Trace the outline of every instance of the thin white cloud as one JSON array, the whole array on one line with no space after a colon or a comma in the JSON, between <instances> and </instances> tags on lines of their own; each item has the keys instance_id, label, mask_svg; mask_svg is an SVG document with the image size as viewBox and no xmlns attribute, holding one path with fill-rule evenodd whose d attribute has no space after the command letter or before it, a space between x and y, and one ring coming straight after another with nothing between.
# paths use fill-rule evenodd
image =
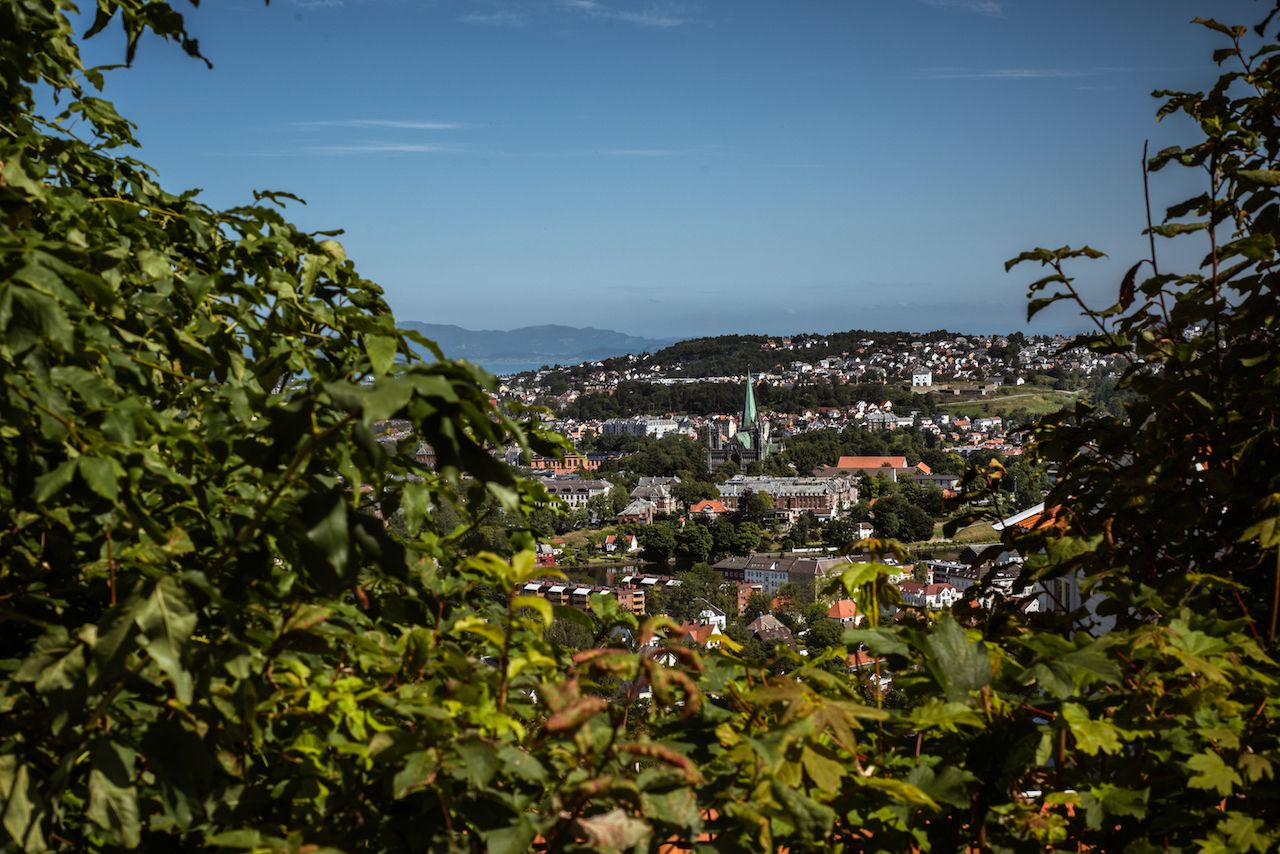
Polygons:
<instances>
[{"instance_id":1,"label":"thin white cloud","mask_svg":"<svg viewBox=\"0 0 1280 854\"><path fill-rule=\"evenodd\" d=\"M1094 76L1104 73L1103 69L1028 68L1005 68L979 69L956 67L937 67L920 69L913 76L920 79L972 79L1013 80L1055 78L1077 78Z\"/></svg>"},{"instance_id":2,"label":"thin white cloud","mask_svg":"<svg viewBox=\"0 0 1280 854\"><path fill-rule=\"evenodd\" d=\"M667 157L676 156L682 152L671 149L641 148L619 148L615 149L605 149L598 152L608 156L629 157Z\"/></svg>"},{"instance_id":3,"label":"thin white cloud","mask_svg":"<svg viewBox=\"0 0 1280 854\"><path fill-rule=\"evenodd\" d=\"M436 154L456 152L457 147L425 143L408 143L367 141L345 144L312 146L301 149L305 153L329 156L341 156L388 153L421 154Z\"/></svg>"},{"instance_id":4,"label":"thin white cloud","mask_svg":"<svg viewBox=\"0 0 1280 854\"><path fill-rule=\"evenodd\" d=\"M653 8L640 11L629 9L622 9L593 0L561 0L561 6L581 13L593 18L616 21L641 26L656 28L674 28L690 23L691 19L680 14Z\"/></svg>"},{"instance_id":5,"label":"thin white cloud","mask_svg":"<svg viewBox=\"0 0 1280 854\"><path fill-rule=\"evenodd\" d=\"M475 12L463 15L456 19L461 23L480 26L507 27L522 27L528 22L527 16L522 13L508 10L500 10L491 12Z\"/></svg>"},{"instance_id":6,"label":"thin white cloud","mask_svg":"<svg viewBox=\"0 0 1280 854\"><path fill-rule=\"evenodd\" d=\"M378 128L412 130L453 130L470 128L471 125L456 122L386 119L337 119L333 120L322 120L293 122L291 126L299 128Z\"/></svg>"},{"instance_id":7,"label":"thin white cloud","mask_svg":"<svg viewBox=\"0 0 1280 854\"><path fill-rule=\"evenodd\" d=\"M927 5L938 8L994 17L1000 17L1004 15L1005 0L921 0Z\"/></svg>"}]
</instances>

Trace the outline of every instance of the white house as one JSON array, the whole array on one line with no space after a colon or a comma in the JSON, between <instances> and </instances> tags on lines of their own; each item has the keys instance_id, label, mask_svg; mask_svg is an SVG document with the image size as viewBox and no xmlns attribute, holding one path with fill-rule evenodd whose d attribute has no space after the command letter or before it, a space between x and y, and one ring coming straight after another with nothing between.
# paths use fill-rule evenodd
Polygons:
<instances>
[{"instance_id":1,"label":"white house","mask_svg":"<svg viewBox=\"0 0 1280 854\"><path fill-rule=\"evenodd\" d=\"M910 582L904 581L898 585L902 595L903 604L936 610L948 607L961 598L963 594L950 584L925 584L918 582Z\"/></svg>"},{"instance_id":2,"label":"white house","mask_svg":"<svg viewBox=\"0 0 1280 854\"><path fill-rule=\"evenodd\" d=\"M573 479L556 479L544 481L544 486L551 495L561 499L572 508L576 509L585 507L591 498L609 494L612 488L612 483L604 480L586 480L573 478Z\"/></svg>"},{"instance_id":3,"label":"white house","mask_svg":"<svg viewBox=\"0 0 1280 854\"><path fill-rule=\"evenodd\" d=\"M617 535L611 534L606 536L604 544L604 549L606 553L612 554L622 551L629 553L634 553L640 551L640 547L638 542L638 538L633 534Z\"/></svg>"},{"instance_id":4,"label":"white house","mask_svg":"<svg viewBox=\"0 0 1280 854\"><path fill-rule=\"evenodd\" d=\"M725 632L727 627L727 614L721 609L709 603L705 603L706 607L699 612L696 619L697 625L710 625L716 627L720 633Z\"/></svg>"}]
</instances>

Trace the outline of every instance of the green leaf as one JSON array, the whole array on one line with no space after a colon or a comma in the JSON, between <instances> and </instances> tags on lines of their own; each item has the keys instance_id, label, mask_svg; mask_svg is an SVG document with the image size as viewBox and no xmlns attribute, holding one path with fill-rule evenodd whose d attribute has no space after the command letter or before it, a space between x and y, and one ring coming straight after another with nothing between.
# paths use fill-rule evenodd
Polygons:
<instances>
[{"instance_id":1,"label":"green leaf","mask_svg":"<svg viewBox=\"0 0 1280 854\"><path fill-rule=\"evenodd\" d=\"M1089 827L1096 830L1102 827L1103 819L1108 816L1126 816L1141 819L1146 816L1149 789L1132 790L1108 784L1102 784L1090 788L1082 794L1082 802L1086 809L1086 821Z\"/></svg>"},{"instance_id":2,"label":"green leaf","mask_svg":"<svg viewBox=\"0 0 1280 854\"><path fill-rule=\"evenodd\" d=\"M512 607L517 610L523 608L532 609L539 614L545 626L550 626L553 620L552 604L542 597L520 595L512 598Z\"/></svg>"},{"instance_id":3,"label":"green leaf","mask_svg":"<svg viewBox=\"0 0 1280 854\"><path fill-rule=\"evenodd\" d=\"M452 632L464 632L474 634L484 638L500 649L505 645L505 636L502 628L486 618L479 615L472 614L463 617L454 623Z\"/></svg>"},{"instance_id":4,"label":"green leaf","mask_svg":"<svg viewBox=\"0 0 1280 854\"><path fill-rule=\"evenodd\" d=\"M1107 643L1095 639L1083 647L1065 652L1057 648L1048 652L1041 661L1024 671L1019 679L1025 684L1037 683L1052 696L1065 700L1077 694L1085 687L1099 681L1109 684L1117 684L1122 677L1118 667L1106 654Z\"/></svg>"},{"instance_id":5,"label":"green leaf","mask_svg":"<svg viewBox=\"0 0 1280 854\"><path fill-rule=\"evenodd\" d=\"M862 787L878 789L898 801L933 809L937 809L938 804L924 792L911 783L889 777L872 776L868 777L855 774L850 778Z\"/></svg>"},{"instance_id":6,"label":"green leaf","mask_svg":"<svg viewBox=\"0 0 1280 854\"><path fill-rule=\"evenodd\" d=\"M1225 851L1236 852L1256 851L1262 853L1274 850L1277 833L1267 831L1267 825L1264 820L1237 812L1232 812L1218 824L1215 834L1225 843L1223 847Z\"/></svg>"},{"instance_id":7,"label":"green leaf","mask_svg":"<svg viewBox=\"0 0 1280 854\"><path fill-rule=\"evenodd\" d=\"M42 182L32 177L24 167L24 160L19 156L13 155L5 158L4 162L0 166L0 183L22 191L34 199L42 199L45 195L45 188Z\"/></svg>"},{"instance_id":8,"label":"green leaf","mask_svg":"<svg viewBox=\"0 0 1280 854\"><path fill-rule=\"evenodd\" d=\"M1095 755L1100 751L1110 754L1118 753L1122 746L1119 732L1110 722L1090 719L1087 709L1080 705L1071 703L1064 703L1061 710L1062 718L1068 725L1079 749L1089 755Z\"/></svg>"},{"instance_id":9,"label":"green leaf","mask_svg":"<svg viewBox=\"0 0 1280 854\"><path fill-rule=\"evenodd\" d=\"M936 681L943 689L947 698L954 701L965 700L970 693L990 683L991 667L989 658L981 643L968 639L965 632L948 612L943 612L931 633L925 638L924 645L930 656L927 664Z\"/></svg>"},{"instance_id":10,"label":"green leaf","mask_svg":"<svg viewBox=\"0 0 1280 854\"><path fill-rule=\"evenodd\" d=\"M856 629L846 630L842 635L842 641L847 645L865 644L868 650L876 654L909 656L911 652L910 648L900 636L896 628L877 628L873 629Z\"/></svg>"},{"instance_id":11,"label":"green leaf","mask_svg":"<svg viewBox=\"0 0 1280 854\"><path fill-rule=\"evenodd\" d=\"M696 795L692 789L685 787L679 787L665 793L642 792L643 814L654 822L669 826L673 825L686 829L693 835L702 828L702 819Z\"/></svg>"},{"instance_id":12,"label":"green leaf","mask_svg":"<svg viewBox=\"0 0 1280 854\"><path fill-rule=\"evenodd\" d=\"M208 845L218 847L241 849L252 849L264 847L271 841L268 837L264 837L259 831L247 829L234 829L217 833L210 836L205 840Z\"/></svg>"},{"instance_id":13,"label":"green leaf","mask_svg":"<svg viewBox=\"0 0 1280 854\"><path fill-rule=\"evenodd\" d=\"M305 537L330 571L324 575L332 587L340 586L346 577L350 565L351 549L347 499L342 491L335 489L326 493L309 495L303 502L304 523L309 524Z\"/></svg>"},{"instance_id":14,"label":"green leaf","mask_svg":"<svg viewBox=\"0 0 1280 854\"><path fill-rule=\"evenodd\" d=\"M830 831L835 819L835 813L831 808L804 795L775 778L770 781L770 790L775 800L786 810L802 840L810 841L823 839Z\"/></svg>"},{"instance_id":15,"label":"green leaf","mask_svg":"<svg viewBox=\"0 0 1280 854\"><path fill-rule=\"evenodd\" d=\"M394 336L372 335L366 335L363 339L365 349L370 361L374 375L380 377L389 372L394 363L398 345L398 340Z\"/></svg>"},{"instance_id":16,"label":"green leaf","mask_svg":"<svg viewBox=\"0 0 1280 854\"><path fill-rule=\"evenodd\" d=\"M1237 765L1246 780L1250 782L1255 782L1265 778L1269 780L1274 778L1274 771L1272 763L1265 757L1252 753L1241 753Z\"/></svg>"},{"instance_id":17,"label":"green leaf","mask_svg":"<svg viewBox=\"0 0 1280 854\"><path fill-rule=\"evenodd\" d=\"M886 578L901 571L901 567L893 567L882 563L872 562L851 563L841 572L840 579L845 591L850 594L855 592L877 580Z\"/></svg>"},{"instance_id":18,"label":"green leaf","mask_svg":"<svg viewBox=\"0 0 1280 854\"><path fill-rule=\"evenodd\" d=\"M0 754L0 801L3 811L0 815L0 822L11 838L26 852L33 853L46 851L46 846L40 819L44 811L43 801L37 789L32 782L26 766L19 763L15 754Z\"/></svg>"},{"instance_id":19,"label":"green leaf","mask_svg":"<svg viewBox=\"0 0 1280 854\"><path fill-rule=\"evenodd\" d=\"M484 831L482 835L485 850L494 854L520 854L532 850L532 844L537 834L537 829L526 815L520 815L513 824L493 830Z\"/></svg>"},{"instance_id":20,"label":"green leaf","mask_svg":"<svg viewBox=\"0 0 1280 854\"><path fill-rule=\"evenodd\" d=\"M1261 170L1247 170L1236 170L1235 175L1238 180L1251 184L1261 186L1280 186L1280 170L1263 169Z\"/></svg>"},{"instance_id":21,"label":"green leaf","mask_svg":"<svg viewBox=\"0 0 1280 854\"><path fill-rule=\"evenodd\" d=\"M905 780L936 802L959 808L964 808L970 806L969 785L979 781L973 774L950 765L944 765L937 767L922 764L914 767Z\"/></svg>"},{"instance_id":22,"label":"green leaf","mask_svg":"<svg viewBox=\"0 0 1280 854\"><path fill-rule=\"evenodd\" d=\"M1057 302L1069 298L1069 294L1061 293L1046 297L1041 297L1028 300L1027 317L1028 321L1032 320L1040 311Z\"/></svg>"},{"instance_id":23,"label":"green leaf","mask_svg":"<svg viewBox=\"0 0 1280 854\"><path fill-rule=\"evenodd\" d=\"M178 581L166 575L156 583L133 619L141 632L140 642L156 665L168 676L180 701L189 705L192 698L192 679L183 662L183 654L197 623L197 615L187 594Z\"/></svg>"},{"instance_id":24,"label":"green leaf","mask_svg":"<svg viewBox=\"0 0 1280 854\"><path fill-rule=\"evenodd\" d=\"M1155 226L1149 229L1150 232L1162 237L1173 237L1184 234L1205 230L1208 228L1208 221L1197 221L1199 222L1179 223L1171 223Z\"/></svg>"},{"instance_id":25,"label":"green leaf","mask_svg":"<svg viewBox=\"0 0 1280 854\"><path fill-rule=\"evenodd\" d=\"M117 500L119 493L118 475L116 470L117 464L112 460L85 455L79 458L79 471L88 486L97 494L111 502Z\"/></svg>"},{"instance_id":26,"label":"green leaf","mask_svg":"<svg viewBox=\"0 0 1280 854\"><path fill-rule=\"evenodd\" d=\"M548 778L546 770L538 759L526 752L511 745L504 745L498 749L498 757L504 772L512 774L530 783L545 783Z\"/></svg>"},{"instance_id":27,"label":"green leaf","mask_svg":"<svg viewBox=\"0 0 1280 854\"><path fill-rule=\"evenodd\" d=\"M83 674L85 663L82 646L77 640L70 638L63 627L57 625L37 639L31 652L12 675L14 682L33 683L40 693L71 688Z\"/></svg>"},{"instance_id":28,"label":"green leaf","mask_svg":"<svg viewBox=\"0 0 1280 854\"><path fill-rule=\"evenodd\" d=\"M133 752L118 744L105 740L100 740L95 743L90 756L91 768L89 776L89 800L85 815L112 835L124 848L136 848L140 842L140 825L136 791L132 779L135 756Z\"/></svg>"},{"instance_id":29,"label":"green leaf","mask_svg":"<svg viewBox=\"0 0 1280 854\"><path fill-rule=\"evenodd\" d=\"M983 718L966 703L955 701L946 702L936 697L930 697L914 706L909 710L908 718L915 729L924 730L936 728L952 732L958 731L962 727L979 727L983 725Z\"/></svg>"},{"instance_id":30,"label":"green leaf","mask_svg":"<svg viewBox=\"0 0 1280 854\"><path fill-rule=\"evenodd\" d=\"M392 784L393 796L397 799L403 798L419 788L430 784L435 778L439 765L435 750L426 750L413 753L406 757L405 765L395 776Z\"/></svg>"},{"instance_id":31,"label":"green leaf","mask_svg":"<svg viewBox=\"0 0 1280 854\"><path fill-rule=\"evenodd\" d=\"M477 740L457 743L453 748L458 755L459 763L454 766L453 773L479 789L488 785L498 770L498 754L491 745Z\"/></svg>"},{"instance_id":32,"label":"green leaf","mask_svg":"<svg viewBox=\"0 0 1280 854\"><path fill-rule=\"evenodd\" d=\"M43 504L51 499L70 483L77 469L78 462L75 458L64 461L52 470L42 475L36 479L33 497L36 503Z\"/></svg>"},{"instance_id":33,"label":"green leaf","mask_svg":"<svg viewBox=\"0 0 1280 854\"><path fill-rule=\"evenodd\" d=\"M1221 23L1215 19L1202 17L1196 17L1192 19L1192 23L1202 26L1215 31L1232 38L1237 38L1244 35L1247 31L1247 28L1240 26L1231 27Z\"/></svg>"},{"instance_id":34,"label":"green leaf","mask_svg":"<svg viewBox=\"0 0 1280 854\"><path fill-rule=\"evenodd\" d=\"M134 649L137 628L134 617L144 602L138 595L131 595L123 602L106 610L94 630L92 649L92 658L96 666L96 674L93 687L96 691L105 684L113 682L122 670L127 656Z\"/></svg>"},{"instance_id":35,"label":"green leaf","mask_svg":"<svg viewBox=\"0 0 1280 854\"><path fill-rule=\"evenodd\" d=\"M1207 751L1188 758L1186 764L1188 768L1196 772L1188 781L1188 785L1192 788L1215 791L1224 797L1231 794L1234 786L1241 785L1242 781L1238 773L1226 764L1218 754L1211 751Z\"/></svg>"},{"instance_id":36,"label":"green leaf","mask_svg":"<svg viewBox=\"0 0 1280 854\"><path fill-rule=\"evenodd\" d=\"M801 761L805 771L816 786L824 792L835 793L840 791L840 785L845 773L843 766L839 763L825 755L805 745L802 749Z\"/></svg>"}]
</instances>

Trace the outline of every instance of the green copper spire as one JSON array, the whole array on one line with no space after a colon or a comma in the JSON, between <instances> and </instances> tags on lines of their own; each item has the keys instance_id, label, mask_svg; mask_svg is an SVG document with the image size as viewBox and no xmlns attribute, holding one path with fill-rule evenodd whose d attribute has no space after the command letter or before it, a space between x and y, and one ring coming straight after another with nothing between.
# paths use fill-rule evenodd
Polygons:
<instances>
[{"instance_id":1,"label":"green copper spire","mask_svg":"<svg viewBox=\"0 0 1280 854\"><path fill-rule=\"evenodd\" d=\"M756 407L750 371L748 370L746 377L746 389L742 425L741 429L746 430L756 421L757 415Z\"/></svg>"}]
</instances>

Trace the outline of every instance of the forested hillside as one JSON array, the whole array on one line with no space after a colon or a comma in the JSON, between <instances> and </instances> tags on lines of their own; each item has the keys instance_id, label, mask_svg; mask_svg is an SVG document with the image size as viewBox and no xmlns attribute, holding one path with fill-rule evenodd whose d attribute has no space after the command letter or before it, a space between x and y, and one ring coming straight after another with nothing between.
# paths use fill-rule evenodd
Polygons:
<instances>
[{"instance_id":1,"label":"forested hillside","mask_svg":"<svg viewBox=\"0 0 1280 854\"><path fill-rule=\"evenodd\" d=\"M636 359L620 358L603 360L603 369L622 371L656 365L662 366L666 375L689 378L739 376L748 370L754 373L778 371L796 361L812 364L831 357L893 347L909 349L912 341L945 341L961 334L941 330L927 333L883 332L864 330L851 330L826 334L798 333L793 336L729 335L694 338L678 342ZM582 378L597 369L592 365L562 367L555 372L567 379ZM780 344L784 341L793 341L790 347ZM775 347L767 346L772 340Z\"/></svg>"}]
</instances>

